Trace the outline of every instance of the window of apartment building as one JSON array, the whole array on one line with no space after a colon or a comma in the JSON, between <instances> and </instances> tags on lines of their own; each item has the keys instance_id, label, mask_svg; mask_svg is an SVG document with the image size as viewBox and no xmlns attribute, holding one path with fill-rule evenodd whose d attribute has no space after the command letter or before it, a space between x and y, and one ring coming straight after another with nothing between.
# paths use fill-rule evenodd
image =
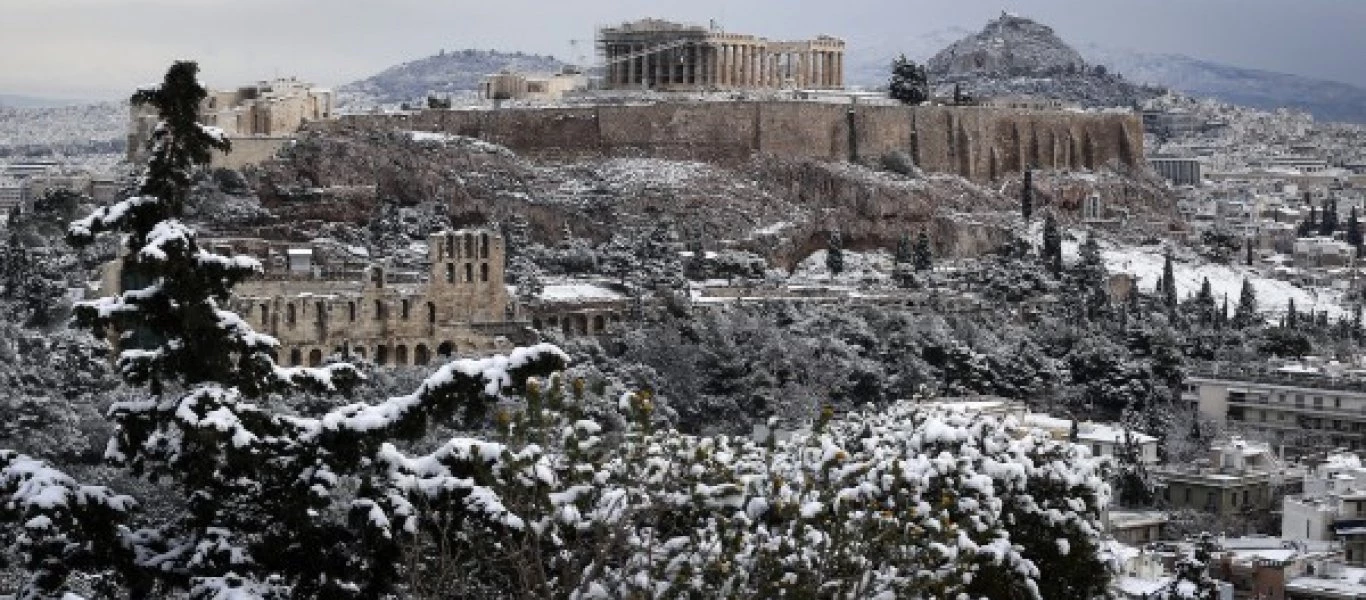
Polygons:
<instances>
[{"instance_id":1,"label":"window of apartment building","mask_svg":"<svg viewBox=\"0 0 1366 600\"><path fill-rule=\"evenodd\" d=\"M1092 444L1092 456L1101 456L1101 448L1099 444Z\"/></svg>"},{"instance_id":2,"label":"window of apartment building","mask_svg":"<svg viewBox=\"0 0 1366 600\"><path fill-rule=\"evenodd\" d=\"M1333 401L1334 408L1341 408L1341 398L1339 397L1335 397L1334 396Z\"/></svg>"},{"instance_id":3,"label":"window of apartment building","mask_svg":"<svg viewBox=\"0 0 1366 600\"><path fill-rule=\"evenodd\" d=\"M1304 406L1304 396L1301 394L1296 394L1294 398L1296 406Z\"/></svg>"},{"instance_id":4,"label":"window of apartment building","mask_svg":"<svg viewBox=\"0 0 1366 600\"><path fill-rule=\"evenodd\" d=\"M1313 406L1316 408L1321 408L1323 405L1323 398L1317 396L1313 398Z\"/></svg>"},{"instance_id":5,"label":"window of apartment building","mask_svg":"<svg viewBox=\"0 0 1366 600\"><path fill-rule=\"evenodd\" d=\"M1244 490L1242 494L1242 504L1246 507L1249 503L1249 490Z\"/></svg>"},{"instance_id":6,"label":"window of apartment building","mask_svg":"<svg viewBox=\"0 0 1366 600\"><path fill-rule=\"evenodd\" d=\"M1184 491L1184 502L1188 504L1192 502L1192 490L1190 487L1186 487Z\"/></svg>"}]
</instances>

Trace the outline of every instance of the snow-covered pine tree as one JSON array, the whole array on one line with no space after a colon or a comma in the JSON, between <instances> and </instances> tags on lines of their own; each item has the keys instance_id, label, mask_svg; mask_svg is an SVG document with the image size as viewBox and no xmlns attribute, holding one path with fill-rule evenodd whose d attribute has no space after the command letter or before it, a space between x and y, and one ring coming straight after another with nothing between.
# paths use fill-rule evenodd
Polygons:
<instances>
[{"instance_id":1,"label":"snow-covered pine tree","mask_svg":"<svg viewBox=\"0 0 1366 600\"><path fill-rule=\"evenodd\" d=\"M1212 324L1215 316L1216 304L1212 292L1212 287L1207 277L1203 277L1201 287L1196 297L1195 305L1201 323L1208 326Z\"/></svg>"},{"instance_id":2,"label":"snow-covered pine tree","mask_svg":"<svg viewBox=\"0 0 1366 600\"><path fill-rule=\"evenodd\" d=\"M295 389L344 391L359 380L357 369L343 362L320 368L281 368L273 360L277 341L253 331L243 319L222 307L235 283L261 268L252 258L218 256L199 247L195 231L178 220L194 169L208 162L210 149L227 147L218 131L197 123L197 109L206 92L196 80L196 63L179 61L170 68L160 88L138 92L132 100L154 106L162 116L150 143L151 159L134 195L70 224L69 237L76 244L89 244L101 231L125 234L127 251L123 263L129 290L76 306L76 323L92 331L117 333L121 348L116 367L128 383L147 386L148 397L115 404L109 414L118 427L105 456L135 473L168 480L183 492L187 510L130 530L116 541L126 551L89 567L117 568L134 596L166 595L169 588L189 588L192 597L375 597L391 588L399 565L394 536L371 536L375 522L398 518L410 503L446 502L451 519L467 513L498 523L500 507L482 502L478 486L468 479L431 489L406 488L390 477L392 462L405 460L389 443L422 436L428 423L461 414L478 420L506 389L519 387L527 376L560 368L565 356L551 346L520 349L509 356L445 365L415 392L374 405L359 403L341 407L315 418L277 413L253 400ZM446 464L469 474L484 458L467 449Z\"/></svg>"},{"instance_id":3,"label":"snow-covered pine tree","mask_svg":"<svg viewBox=\"0 0 1366 600\"><path fill-rule=\"evenodd\" d=\"M1049 211L1045 218L1043 233L1043 246L1041 257L1048 271L1056 277L1060 276L1062 272L1062 252L1061 235L1054 215Z\"/></svg>"},{"instance_id":4,"label":"snow-covered pine tree","mask_svg":"<svg viewBox=\"0 0 1366 600\"><path fill-rule=\"evenodd\" d=\"M1216 600L1220 597L1218 582L1209 575L1208 566L1215 546L1211 535L1203 532L1195 541L1193 546L1174 566L1175 578L1155 594L1155 600Z\"/></svg>"},{"instance_id":5,"label":"snow-covered pine tree","mask_svg":"<svg viewBox=\"0 0 1366 600\"><path fill-rule=\"evenodd\" d=\"M1297 327L1298 323L1298 317L1293 296L1288 301L1285 317L1285 327L1293 329Z\"/></svg>"},{"instance_id":6,"label":"snow-covered pine tree","mask_svg":"<svg viewBox=\"0 0 1366 600\"><path fill-rule=\"evenodd\" d=\"M827 269L832 278L843 272L844 266L843 246L842 237L839 231L833 231L829 233L827 241L827 251L825 259Z\"/></svg>"},{"instance_id":7,"label":"snow-covered pine tree","mask_svg":"<svg viewBox=\"0 0 1366 600\"><path fill-rule=\"evenodd\" d=\"M916 242L914 253L914 267L917 272L929 271L932 267L932 251L929 238L925 230L921 229Z\"/></svg>"}]
</instances>

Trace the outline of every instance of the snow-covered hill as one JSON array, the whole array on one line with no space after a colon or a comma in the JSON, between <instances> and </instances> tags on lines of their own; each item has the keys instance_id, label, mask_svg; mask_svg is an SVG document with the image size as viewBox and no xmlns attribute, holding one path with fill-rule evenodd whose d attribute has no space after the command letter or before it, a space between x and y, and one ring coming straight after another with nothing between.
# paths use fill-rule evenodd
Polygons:
<instances>
[{"instance_id":1,"label":"snow-covered hill","mask_svg":"<svg viewBox=\"0 0 1366 600\"><path fill-rule=\"evenodd\" d=\"M1049 26L1004 12L999 18L989 22L981 31L960 39L934 55L926 64L931 75L946 76L986 75L1003 76L1056 76L1079 73L1087 69L1082 55L1066 43Z\"/></svg>"},{"instance_id":2,"label":"snow-covered hill","mask_svg":"<svg viewBox=\"0 0 1366 600\"><path fill-rule=\"evenodd\" d=\"M407 102L421 102L429 93L452 94L470 93L477 90L484 76L506 70L531 73L557 72L565 65L551 56L468 49L440 53L391 67L373 76L341 86L338 90L338 101L344 109Z\"/></svg>"}]
</instances>

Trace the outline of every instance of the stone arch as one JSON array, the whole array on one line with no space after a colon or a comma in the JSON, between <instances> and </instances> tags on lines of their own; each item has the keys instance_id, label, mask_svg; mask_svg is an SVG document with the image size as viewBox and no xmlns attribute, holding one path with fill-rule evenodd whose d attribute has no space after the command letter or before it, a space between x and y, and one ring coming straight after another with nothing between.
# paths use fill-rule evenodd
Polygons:
<instances>
[{"instance_id":1,"label":"stone arch","mask_svg":"<svg viewBox=\"0 0 1366 600\"><path fill-rule=\"evenodd\" d=\"M455 352L455 344L451 341L443 341L437 348L437 354L442 357L449 358L453 356Z\"/></svg>"},{"instance_id":2,"label":"stone arch","mask_svg":"<svg viewBox=\"0 0 1366 600\"><path fill-rule=\"evenodd\" d=\"M321 349L315 348L308 353L308 366L313 367L318 367L322 365L323 356Z\"/></svg>"},{"instance_id":3,"label":"stone arch","mask_svg":"<svg viewBox=\"0 0 1366 600\"><path fill-rule=\"evenodd\" d=\"M376 346L375 353L375 362L377 365L384 366L388 364L389 360L389 347L385 345L381 344Z\"/></svg>"},{"instance_id":4,"label":"stone arch","mask_svg":"<svg viewBox=\"0 0 1366 600\"><path fill-rule=\"evenodd\" d=\"M543 328L543 323L539 317L532 318L532 325L533 329L539 330Z\"/></svg>"},{"instance_id":5,"label":"stone arch","mask_svg":"<svg viewBox=\"0 0 1366 600\"><path fill-rule=\"evenodd\" d=\"M408 347L403 344L395 345L394 352L394 364L400 366L408 364Z\"/></svg>"},{"instance_id":6,"label":"stone arch","mask_svg":"<svg viewBox=\"0 0 1366 600\"><path fill-rule=\"evenodd\" d=\"M289 357L289 366L294 367L300 366L302 362L302 352L300 348L295 347L290 350Z\"/></svg>"},{"instance_id":7,"label":"stone arch","mask_svg":"<svg viewBox=\"0 0 1366 600\"><path fill-rule=\"evenodd\" d=\"M286 304L286 325L291 328L294 327L297 321L297 307L292 303Z\"/></svg>"},{"instance_id":8,"label":"stone arch","mask_svg":"<svg viewBox=\"0 0 1366 600\"><path fill-rule=\"evenodd\" d=\"M584 335L588 334L588 317L584 314L574 315L575 331L580 335Z\"/></svg>"},{"instance_id":9,"label":"stone arch","mask_svg":"<svg viewBox=\"0 0 1366 600\"><path fill-rule=\"evenodd\" d=\"M426 303L427 323L436 323L436 307L434 303L430 301Z\"/></svg>"},{"instance_id":10,"label":"stone arch","mask_svg":"<svg viewBox=\"0 0 1366 600\"><path fill-rule=\"evenodd\" d=\"M414 349L413 365L424 366L429 365L431 356L428 347L424 344L418 343Z\"/></svg>"},{"instance_id":11,"label":"stone arch","mask_svg":"<svg viewBox=\"0 0 1366 600\"><path fill-rule=\"evenodd\" d=\"M489 267L488 263L480 263L480 282L487 282L489 279Z\"/></svg>"},{"instance_id":12,"label":"stone arch","mask_svg":"<svg viewBox=\"0 0 1366 600\"><path fill-rule=\"evenodd\" d=\"M603 333L606 329L606 320L603 314L598 314L593 317L592 324L592 329L593 333Z\"/></svg>"},{"instance_id":13,"label":"stone arch","mask_svg":"<svg viewBox=\"0 0 1366 600\"><path fill-rule=\"evenodd\" d=\"M361 359L365 359L367 356L367 352L365 346L357 346L352 349L352 353Z\"/></svg>"},{"instance_id":14,"label":"stone arch","mask_svg":"<svg viewBox=\"0 0 1366 600\"><path fill-rule=\"evenodd\" d=\"M326 326L327 316L327 308L324 301L319 300L315 302L316 321L320 328Z\"/></svg>"}]
</instances>

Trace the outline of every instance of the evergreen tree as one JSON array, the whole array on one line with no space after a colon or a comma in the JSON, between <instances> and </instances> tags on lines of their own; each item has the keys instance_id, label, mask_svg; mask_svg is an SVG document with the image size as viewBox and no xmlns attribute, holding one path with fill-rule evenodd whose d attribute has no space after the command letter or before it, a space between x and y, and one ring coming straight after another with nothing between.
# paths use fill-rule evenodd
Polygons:
<instances>
[{"instance_id":1,"label":"evergreen tree","mask_svg":"<svg viewBox=\"0 0 1366 600\"><path fill-rule=\"evenodd\" d=\"M892 74L889 84L889 97L908 105L919 105L929 100L929 83L926 69L902 55L893 61Z\"/></svg>"},{"instance_id":2,"label":"evergreen tree","mask_svg":"<svg viewBox=\"0 0 1366 600\"><path fill-rule=\"evenodd\" d=\"M1353 206L1351 210L1347 224L1346 240L1355 250L1358 257L1362 256L1363 235L1361 231L1360 226L1357 207Z\"/></svg>"},{"instance_id":3,"label":"evergreen tree","mask_svg":"<svg viewBox=\"0 0 1366 600\"><path fill-rule=\"evenodd\" d=\"M1297 233L1298 237L1308 237L1313 235L1319 228L1317 214L1317 207L1309 204L1307 193L1305 203L1309 205L1310 210L1305 221L1301 222L1298 228Z\"/></svg>"},{"instance_id":4,"label":"evergreen tree","mask_svg":"<svg viewBox=\"0 0 1366 600\"><path fill-rule=\"evenodd\" d=\"M1207 277L1204 277L1199 291L1196 298L1196 306L1199 317L1202 323L1208 325L1213 323L1216 306L1215 300L1213 297L1211 286Z\"/></svg>"},{"instance_id":5,"label":"evergreen tree","mask_svg":"<svg viewBox=\"0 0 1366 600\"><path fill-rule=\"evenodd\" d=\"M1257 302L1255 292L1249 280L1245 278L1242 284L1239 301L1234 313L1233 322L1234 326L1240 328L1245 328L1253 326L1257 324L1259 319L1257 312Z\"/></svg>"},{"instance_id":6,"label":"evergreen tree","mask_svg":"<svg viewBox=\"0 0 1366 600\"><path fill-rule=\"evenodd\" d=\"M843 272L844 266L843 248L842 237L838 231L834 231L829 234L827 242L826 265L829 272L832 278Z\"/></svg>"},{"instance_id":7,"label":"evergreen tree","mask_svg":"<svg viewBox=\"0 0 1366 600\"><path fill-rule=\"evenodd\" d=\"M1338 226L1337 203L1335 198L1325 199L1322 217L1320 223L1318 232L1320 236L1329 237L1333 236Z\"/></svg>"},{"instance_id":8,"label":"evergreen tree","mask_svg":"<svg viewBox=\"0 0 1366 600\"><path fill-rule=\"evenodd\" d=\"M894 259L895 263L899 265L912 264L914 260L914 246L909 234L903 233L898 242Z\"/></svg>"},{"instance_id":9,"label":"evergreen tree","mask_svg":"<svg viewBox=\"0 0 1366 600\"><path fill-rule=\"evenodd\" d=\"M1051 212L1046 214L1043 235L1043 245L1042 258L1047 269L1056 277L1060 276L1062 271L1062 250L1061 237L1056 220Z\"/></svg>"},{"instance_id":10,"label":"evergreen tree","mask_svg":"<svg viewBox=\"0 0 1366 600\"><path fill-rule=\"evenodd\" d=\"M1352 329L1352 334L1353 338L1358 339L1362 336L1362 306L1359 302L1353 306Z\"/></svg>"},{"instance_id":11,"label":"evergreen tree","mask_svg":"<svg viewBox=\"0 0 1366 600\"><path fill-rule=\"evenodd\" d=\"M1177 289L1174 275L1172 254L1169 250L1164 257L1164 264L1162 276L1162 287L1164 304L1170 313L1174 312L1177 306Z\"/></svg>"},{"instance_id":12,"label":"evergreen tree","mask_svg":"<svg viewBox=\"0 0 1366 600\"><path fill-rule=\"evenodd\" d=\"M1292 329L1297 327L1297 321L1298 321L1295 303L1293 297L1288 300L1288 303L1285 318L1285 326Z\"/></svg>"},{"instance_id":13,"label":"evergreen tree","mask_svg":"<svg viewBox=\"0 0 1366 600\"><path fill-rule=\"evenodd\" d=\"M1032 217L1033 205L1033 181L1032 170L1027 169L1024 174L1021 195L1021 209L1023 218L1026 223L1029 223Z\"/></svg>"},{"instance_id":14,"label":"evergreen tree","mask_svg":"<svg viewBox=\"0 0 1366 600\"><path fill-rule=\"evenodd\" d=\"M1245 262L1246 266L1253 266L1254 262L1253 246L1250 238L1245 243Z\"/></svg>"},{"instance_id":15,"label":"evergreen tree","mask_svg":"<svg viewBox=\"0 0 1366 600\"><path fill-rule=\"evenodd\" d=\"M1215 547L1212 537L1207 533L1202 533L1195 543L1193 549L1174 564L1175 579L1155 594L1156 600L1217 600L1219 596L1219 583L1209 575L1208 565Z\"/></svg>"},{"instance_id":16,"label":"evergreen tree","mask_svg":"<svg viewBox=\"0 0 1366 600\"><path fill-rule=\"evenodd\" d=\"M1226 326L1229 318L1229 308L1227 295L1225 295L1222 304L1221 308L1216 315L1216 319L1215 323L1216 327L1221 329Z\"/></svg>"},{"instance_id":17,"label":"evergreen tree","mask_svg":"<svg viewBox=\"0 0 1366 600\"><path fill-rule=\"evenodd\" d=\"M914 267L917 272L929 271L932 267L932 252L930 242L926 232L922 229L918 236L914 251Z\"/></svg>"}]
</instances>

